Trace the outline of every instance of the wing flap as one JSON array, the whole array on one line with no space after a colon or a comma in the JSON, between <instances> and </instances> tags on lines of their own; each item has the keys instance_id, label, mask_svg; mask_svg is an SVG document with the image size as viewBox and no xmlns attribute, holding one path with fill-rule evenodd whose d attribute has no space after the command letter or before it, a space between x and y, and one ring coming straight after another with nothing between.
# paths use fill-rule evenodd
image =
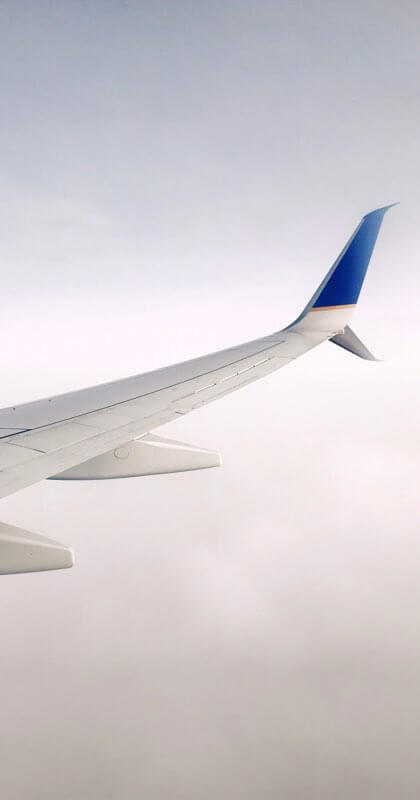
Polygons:
<instances>
[{"instance_id":1,"label":"wing flap","mask_svg":"<svg viewBox=\"0 0 420 800\"><path fill-rule=\"evenodd\" d=\"M0 462L1 466L0 473L0 478L3 471L16 465L24 463L38 457L39 453L27 447L23 447L12 443L1 441L0 444Z\"/></svg>"},{"instance_id":2,"label":"wing flap","mask_svg":"<svg viewBox=\"0 0 420 800\"><path fill-rule=\"evenodd\" d=\"M65 447L67 445L88 439L97 433L97 429L78 418L76 421L55 424L47 427L25 432L18 437L14 437L14 441L18 443L20 447L28 448L46 453Z\"/></svg>"}]
</instances>

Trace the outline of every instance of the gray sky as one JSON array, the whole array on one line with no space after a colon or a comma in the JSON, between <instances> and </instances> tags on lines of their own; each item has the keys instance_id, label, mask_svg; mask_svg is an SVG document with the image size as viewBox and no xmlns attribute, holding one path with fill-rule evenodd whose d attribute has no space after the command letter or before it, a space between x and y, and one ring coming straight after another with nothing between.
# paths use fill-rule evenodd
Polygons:
<instances>
[{"instance_id":1,"label":"gray sky","mask_svg":"<svg viewBox=\"0 0 420 800\"><path fill-rule=\"evenodd\" d=\"M352 327L384 363L370 365L326 344L273 376L163 429L164 434L223 451L223 468L200 473L78 485L45 482L2 501L2 520L75 545L78 565L68 572L2 578L0 765L4 800L188 800L239 799L417 800L420 792L418 745L420 694L418 498L420 442L418 352L419 245L420 11L418 2L186 2L40 2L0 3L0 255L2 266L2 406L142 371L277 330L300 312L361 216L378 205L401 201L387 216Z\"/></svg>"}]
</instances>

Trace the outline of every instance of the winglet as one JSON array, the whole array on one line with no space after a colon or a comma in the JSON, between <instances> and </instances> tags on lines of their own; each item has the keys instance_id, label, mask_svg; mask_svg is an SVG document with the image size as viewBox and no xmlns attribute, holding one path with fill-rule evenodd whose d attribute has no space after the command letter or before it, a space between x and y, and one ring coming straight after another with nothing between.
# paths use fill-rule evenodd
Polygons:
<instances>
[{"instance_id":1,"label":"winglet","mask_svg":"<svg viewBox=\"0 0 420 800\"><path fill-rule=\"evenodd\" d=\"M312 299L310 304L310 308L328 308L334 306L355 305L358 299L381 225L386 211L393 206L389 205L373 211L365 215Z\"/></svg>"},{"instance_id":2,"label":"winglet","mask_svg":"<svg viewBox=\"0 0 420 800\"><path fill-rule=\"evenodd\" d=\"M302 313L292 326L305 320L309 312L324 312L344 310L342 315L344 324L339 326L343 329L353 308L357 303L370 260L384 216L387 210L397 204L395 203L373 210L364 216Z\"/></svg>"},{"instance_id":3,"label":"winglet","mask_svg":"<svg viewBox=\"0 0 420 800\"><path fill-rule=\"evenodd\" d=\"M342 333L337 334L330 339L331 342L363 359L373 361L378 361L378 360L359 339L349 326L346 326Z\"/></svg>"}]
</instances>

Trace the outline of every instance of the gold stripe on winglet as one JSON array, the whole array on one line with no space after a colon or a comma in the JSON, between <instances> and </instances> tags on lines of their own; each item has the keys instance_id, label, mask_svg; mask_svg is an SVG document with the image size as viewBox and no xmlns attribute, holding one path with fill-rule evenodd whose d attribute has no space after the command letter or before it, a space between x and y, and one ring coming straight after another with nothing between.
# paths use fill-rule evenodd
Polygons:
<instances>
[{"instance_id":1,"label":"gold stripe on winglet","mask_svg":"<svg viewBox=\"0 0 420 800\"><path fill-rule=\"evenodd\" d=\"M342 304L344 305L340 305L321 307L312 307L309 312L317 312L322 311L335 310L347 308L353 308L357 305L355 304Z\"/></svg>"}]
</instances>

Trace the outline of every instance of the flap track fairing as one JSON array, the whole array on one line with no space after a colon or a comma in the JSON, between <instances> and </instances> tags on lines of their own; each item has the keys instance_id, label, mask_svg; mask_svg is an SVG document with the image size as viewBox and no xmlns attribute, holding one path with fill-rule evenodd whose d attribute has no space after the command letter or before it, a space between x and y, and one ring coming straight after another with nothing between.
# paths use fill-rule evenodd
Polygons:
<instances>
[{"instance_id":1,"label":"flap track fairing","mask_svg":"<svg viewBox=\"0 0 420 800\"><path fill-rule=\"evenodd\" d=\"M219 466L221 462L219 453L189 445L152 434L147 434L142 437L97 457L93 458L54 476L54 480L91 480L110 479L189 471Z\"/></svg>"}]
</instances>

